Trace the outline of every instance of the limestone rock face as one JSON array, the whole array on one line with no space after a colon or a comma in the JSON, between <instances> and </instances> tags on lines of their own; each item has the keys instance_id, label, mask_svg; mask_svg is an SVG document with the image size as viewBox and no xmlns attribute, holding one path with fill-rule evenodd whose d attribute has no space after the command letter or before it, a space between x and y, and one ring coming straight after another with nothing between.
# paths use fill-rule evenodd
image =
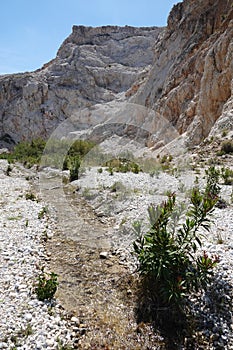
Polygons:
<instances>
[{"instance_id":1,"label":"limestone rock face","mask_svg":"<svg viewBox=\"0 0 233 350\"><path fill-rule=\"evenodd\" d=\"M9 137L15 141L41 136L48 137L54 128L80 108L89 107L97 103L106 103L115 99L120 95L125 93L136 81L142 81L151 67L154 55L153 48L157 37L164 29L155 27L147 28L120 27L110 26L96 28L79 26L74 26L72 33L64 42L58 51L56 58L43 66L40 70L30 73L4 76L0 77L0 137L4 138Z\"/></svg>"},{"instance_id":2,"label":"limestone rock face","mask_svg":"<svg viewBox=\"0 0 233 350\"><path fill-rule=\"evenodd\" d=\"M146 127L145 145L154 150L171 142L173 138L178 138L177 144L191 146L198 144L207 136L216 134L223 129L232 129L233 103L232 93L233 85L233 9L231 0L185 0L172 8L166 28L141 28L108 26L96 28L79 26L74 26L71 34L63 43L59 49L56 58L35 72L0 77L0 140L15 141L41 136L48 137L54 129L64 121L76 115L76 124L72 131L87 130L106 122L120 116L120 122L134 124L133 119L140 119L140 126ZM94 131L101 139L101 131L107 128L102 126ZM158 125L162 125L162 130L158 131ZM136 108L139 105L145 109Z\"/></svg>"},{"instance_id":3,"label":"limestone rock face","mask_svg":"<svg viewBox=\"0 0 233 350\"><path fill-rule=\"evenodd\" d=\"M228 115L232 118L232 102L233 70L233 9L231 1L213 0L186 0L174 6L169 16L167 29L156 45L154 63L145 83L132 98L137 103L143 104L154 109L175 126L180 134L186 133L186 140L188 145L197 144L208 135L215 123L224 112L224 119Z\"/></svg>"}]
</instances>

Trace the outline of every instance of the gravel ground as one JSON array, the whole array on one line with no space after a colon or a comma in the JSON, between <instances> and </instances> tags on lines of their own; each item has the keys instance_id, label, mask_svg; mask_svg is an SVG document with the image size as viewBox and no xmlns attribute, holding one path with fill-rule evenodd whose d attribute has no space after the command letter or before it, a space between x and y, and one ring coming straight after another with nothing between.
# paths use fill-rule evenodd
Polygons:
<instances>
[{"instance_id":1,"label":"gravel ground","mask_svg":"<svg viewBox=\"0 0 233 350\"><path fill-rule=\"evenodd\" d=\"M26 193L31 193L31 189L29 183L25 178L21 171L14 167L9 176L5 175L8 165L6 161L0 161L0 177L1 181L0 194L1 213L0 218L1 235L0 242L0 349L60 349L62 344L69 344L72 330L67 328L67 321L63 320L63 310L57 301L49 302L42 302L38 300L34 292L34 284L42 266L46 264L47 258L42 238L45 234L51 238L53 234L53 222L46 217L38 220L38 214L44 209L45 203L31 200L25 198Z\"/></svg>"}]
</instances>

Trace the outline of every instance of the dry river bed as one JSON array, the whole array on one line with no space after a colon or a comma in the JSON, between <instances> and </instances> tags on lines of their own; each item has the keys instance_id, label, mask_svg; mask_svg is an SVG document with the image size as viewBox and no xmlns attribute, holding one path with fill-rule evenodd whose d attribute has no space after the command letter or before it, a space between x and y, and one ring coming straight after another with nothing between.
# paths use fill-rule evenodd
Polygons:
<instances>
[{"instance_id":1,"label":"dry river bed","mask_svg":"<svg viewBox=\"0 0 233 350\"><path fill-rule=\"evenodd\" d=\"M101 173L95 168L87 170L80 180L64 187L59 174L55 170L47 169L39 174L16 165L7 177L7 163L2 160L0 165L1 187L0 199L1 203L0 272L0 306L1 310L0 331L0 348L11 349L167 349L233 349L232 308L233 245L232 241L233 225L233 209L230 200L230 186L222 186L222 194L230 204L225 209L216 209L212 228L204 243L203 250L220 255L220 262L216 272L215 280L207 293L192 296L193 312L196 316L195 331L191 334L177 338L172 329L156 329L156 325L144 320L137 321L136 311L140 294L138 288L138 277L135 271L135 262L131 255L133 236L131 227L134 220L142 220L145 228L147 207L152 202L158 205L165 197L165 192L169 189L180 193L181 200L185 199L189 187L193 184L196 175L188 172L174 176L162 173L152 177L148 174L117 173L112 176L105 170ZM51 302L39 302L36 297L33 286L42 266L48 271L53 271L59 275L59 285L55 300ZM38 201L26 199L25 194L34 192ZM39 218L38 213L45 211L43 218Z\"/></svg>"}]
</instances>

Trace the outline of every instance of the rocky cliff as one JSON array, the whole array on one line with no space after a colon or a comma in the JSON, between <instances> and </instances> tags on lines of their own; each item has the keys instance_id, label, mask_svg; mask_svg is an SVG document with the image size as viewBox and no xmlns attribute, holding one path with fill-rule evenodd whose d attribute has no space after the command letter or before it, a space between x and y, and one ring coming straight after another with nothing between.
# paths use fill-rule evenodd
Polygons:
<instances>
[{"instance_id":1,"label":"rocky cliff","mask_svg":"<svg viewBox=\"0 0 233 350\"><path fill-rule=\"evenodd\" d=\"M145 83L139 90L134 98L134 102L153 108L174 125L179 133L185 135L186 143L190 145L197 144L210 133L215 124L222 128L232 128L233 104L232 94L233 82L233 2L226 0L186 0L174 6L169 16L167 28L162 37L156 42L154 64ZM219 129L214 127L215 133Z\"/></svg>"},{"instance_id":2,"label":"rocky cliff","mask_svg":"<svg viewBox=\"0 0 233 350\"><path fill-rule=\"evenodd\" d=\"M84 109L78 128L88 127L103 122L107 117L103 117L103 107L115 113L114 104L121 102L143 106L156 112L153 119L160 117L174 127L176 137L180 135L183 143L189 146L200 143L202 139L222 129L232 129L233 103L232 95L233 83L233 3L229 0L185 0L172 8L166 28L141 28L108 26L97 28L74 26L72 33L64 42L58 51L56 58L35 72L15 75L0 76L0 135L3 140L16 142L22 139L39 136L48 137L57 125L79 111ZM150 117L147 121L147 128L151 129L152 135L148 136L147 145L155 148L168 142L153 134L152 124L156 122ZM139 117L143 119L144 112ZM126 122L129 116L125 114ZM93 108L97 113L92 114Z\"/></svg>"},{"instance_id":3,"label":"rocky cliff","mask_svg":"<svg viewBox=\"0 0 233 350\"><path fill-rule=\"evenodd\" d=\"M162 28L141 28L108 26L97 28L78 26L74 26L71 34L64 42L59 49L56 58L35 72L15 75L0 76L0 136L5 140L17 141L37 136L48 137L54 128L77 111L85 107L89 107L95 104L103 104L116 99L118 95L124 94L136 81L142 81L150 70L154 55L154 44L158 36L163 30Z\"/></svg>"}]
</instances>

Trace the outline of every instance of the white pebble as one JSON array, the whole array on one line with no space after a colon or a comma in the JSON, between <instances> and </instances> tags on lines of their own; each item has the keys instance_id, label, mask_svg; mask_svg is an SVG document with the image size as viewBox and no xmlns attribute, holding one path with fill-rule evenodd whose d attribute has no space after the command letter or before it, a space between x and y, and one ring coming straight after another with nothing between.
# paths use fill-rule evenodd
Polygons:
<instances>
[{"instance_id":1,"label":"white pebble","mask_svg":"<svg viewBox=\"0 0 233 350\"><path fill-rule=\"evenodd\" d=\"M32 314L31 313L27 313L27 315L26 313L24 317L26 321L30 322L32 319Z\"/></svg>"}]
</instances>

